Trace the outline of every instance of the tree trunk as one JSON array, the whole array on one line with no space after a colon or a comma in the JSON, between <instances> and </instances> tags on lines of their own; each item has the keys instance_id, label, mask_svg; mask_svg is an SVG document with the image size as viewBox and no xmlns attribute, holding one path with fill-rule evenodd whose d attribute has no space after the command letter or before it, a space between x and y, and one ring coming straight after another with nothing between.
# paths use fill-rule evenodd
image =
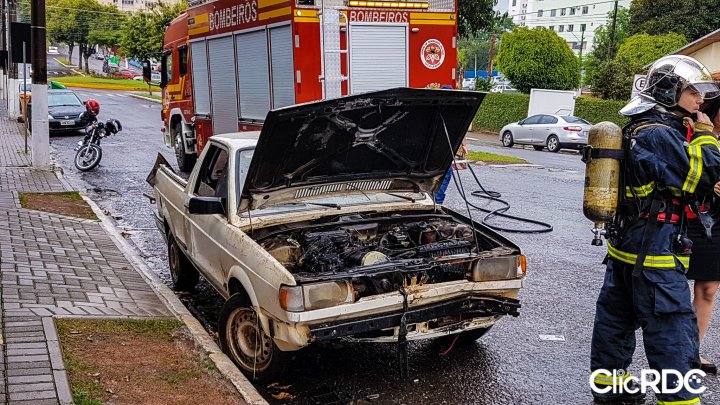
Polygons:
<instances>
[{"instance_id":1,"label":"tree trunk","mask_svg":"<svg viewBox=\"0 0 720 405\"><path fill-rule=\"evenodd\" d=\"M85 72L89 74L90 73L89 68L89 61L90 53L89 55L86 51L84 54L85 64Z\"/></svg>"},{"instance_id":2,"label":"tree trunk","mask_svg":"<svg viewBox=\"0 0 720 405\"><path fill-rule=\"evenodd\" d=\"M487 72L487 78L488 82L492 83L492 75L494 55L495 49L496 35L497 34L493 33L491 35L490 42L488 59Z\"/></svg>"},{"instance_id":3,"label":"tree trunk","mask_svg":"<svg viewBox=\"0 0 720 405\"><path fill-rule=\"evenodd\" d=\"M72 63L71 58L72 60L72 55L74 48L74 43L72 42L71 41L68 45L69 50L68 57L68 63L69 61L71 65Z\"/></svg>"},{"instance_id":4,"label":"tree trunk","mask_svg":"<svg viewBox=\"0 0 720 405\"><path fill-rule=\"evenodd\" d=\"M78 57L78 66L82 71L83 65L83 57L82 59L83 51L83 44L79 44L78 47L79 54Z\"/></svg>"}]
</instances>

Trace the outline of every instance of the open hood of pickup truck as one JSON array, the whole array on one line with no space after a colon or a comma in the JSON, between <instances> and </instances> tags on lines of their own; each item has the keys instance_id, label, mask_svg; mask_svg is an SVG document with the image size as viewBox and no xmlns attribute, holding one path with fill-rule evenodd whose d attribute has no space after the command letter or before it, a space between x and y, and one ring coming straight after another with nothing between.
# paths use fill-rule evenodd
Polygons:
<instances>
[{"instance_id":1,"label":"open hood of pickup truck","mask_svg":"<svg viewBox=\"0 0 720 405\"><path fill-rule=\"evenodd\" d=\"M454 152L458 149L485 93L443 90L398 88L283 108L269 112L263 126L247 175L240 206L242 210L324 195L380 191L391 192L430 192L436 190L450 166Z\"/></svg>"}]
</instances>

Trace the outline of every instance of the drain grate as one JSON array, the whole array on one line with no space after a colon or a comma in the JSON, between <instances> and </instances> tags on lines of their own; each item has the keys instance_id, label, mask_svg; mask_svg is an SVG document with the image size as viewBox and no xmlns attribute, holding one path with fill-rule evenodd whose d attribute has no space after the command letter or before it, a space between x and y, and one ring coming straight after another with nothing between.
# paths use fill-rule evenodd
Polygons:
<instances>
[{"instance_id":1,"label":"drain grate","mask_svg":"<svg viewBox=\"0 0 720 405\"><path fill-rule=\"evenodd\" d=\"M321 387L309 393L310 403L317 405L346 405L352 401L352 397L345 393L334 388L326 387Z\"/></svg>"}]
</instances>

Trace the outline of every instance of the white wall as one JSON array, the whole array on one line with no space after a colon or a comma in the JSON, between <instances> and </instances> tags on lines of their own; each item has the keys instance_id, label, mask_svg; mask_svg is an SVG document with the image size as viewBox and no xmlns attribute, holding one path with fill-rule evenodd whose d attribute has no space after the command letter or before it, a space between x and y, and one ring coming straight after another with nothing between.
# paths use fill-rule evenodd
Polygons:
<instances>
[{"instance_id":1,"label":"white wall","mask_svg":"<svg viewBox=\"0 0 720 405\"><path fill-rule=\"evenodd\" d=\"M531 28L540 26L553 29L568 43L576 42L579 46L581 38L586 44L582 54L586 54L593 49L594 31L599 27L606 24L608 13L612 11L614 6L614 2L567 0L529 0L528 8L532 14L527 17L527 26ZM620 0L617 6L628 8L631 0ZM585 25L585 34L582 36L582 25ZM575 15L571 14L571 8L574 9ZM574 52L579 53L579 48L575 48ZM554 9L556 16L551 16ZM542 9L542 17L538 14ZM588 7L584 13L584 7ZM559 31L562 26L563 32ZM563 9L565 14L561 15Z\"/></svg>"}]
</instances>

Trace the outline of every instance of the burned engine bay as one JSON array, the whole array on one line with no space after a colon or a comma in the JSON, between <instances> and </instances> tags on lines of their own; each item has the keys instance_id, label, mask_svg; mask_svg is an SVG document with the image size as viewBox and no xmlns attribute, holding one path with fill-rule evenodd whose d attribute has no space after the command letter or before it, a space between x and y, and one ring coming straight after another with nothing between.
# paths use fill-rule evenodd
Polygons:
<instances>
[{"instance_id":1,"label":"burned engine bay","mask_svg":"<svg viewBox=\"0 0 720 405\"><path fill-rule=\"evenodd\" d=\"M449 215L439 214L415 214L372 217L368 218L357 215L337 218L332 224L309 224L280 230L276 229L256 241L289 271L300 284L308 282L351 278L356 293L359 297L395 291L400 287L467 279L474 263L480 259L507 255L517 252L513 247L507 246Z\"/></svg>"}]
</instances>

